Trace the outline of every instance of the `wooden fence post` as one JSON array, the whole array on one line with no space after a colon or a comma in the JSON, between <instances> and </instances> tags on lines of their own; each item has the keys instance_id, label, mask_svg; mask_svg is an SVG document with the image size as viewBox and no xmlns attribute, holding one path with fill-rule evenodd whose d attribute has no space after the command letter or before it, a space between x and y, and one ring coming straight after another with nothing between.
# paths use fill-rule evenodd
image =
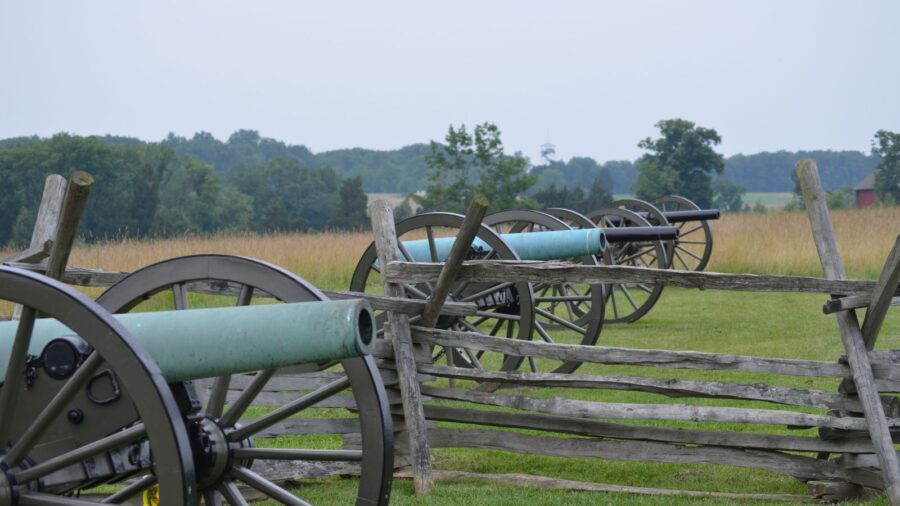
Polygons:
<instances>
[{"instance_id":1,"label":"wooden fence post","mask_svg":"<svg viewBox=\"0 0 900 506\"><path fill-rule=\"evenodd\" d=\"M41 262L49 255L62 211L66 188L66 179L59 174L51 174L46 179L29 247L24 251L5 259L4 262L13 262L34 263ZM12 319L20 319L22 307L17 305L13 308Z\"/></svg>"},{"instance_id":2,"label":"wooden fence post","mask_svg":"<svg viewBox=\"0 0 900 506\"><path fill-rule=\"evenodd\" d=\"M470 205L448 256L444 263L441 272L424 309L420 323L424 327L434 327L440 315L441 309L447 298L449 291L479 229L489 204L488 198L481 194L476 194Z\"/></svg>"},{"instance_id":3,"label":"wooden fence post","mask_svg":"<svg viewBox=\"0 0 900 506\"><path fill-rule=\"evenodd\" d=\"M427 430L411 334L407 315L388 311L387 315L393 340L394 357L397 368L405 424L409 439L409 444L413 468L415 490L417 494L428 494L433 490L434 484L427 435ZM398 244L392 209L386 201L376 200L370 205L369 210L378 258L382 271L389 262L397 260ZM393 297L404 297L404 290L401 284L389 282L386 277L382 274L385 295Z\"/></svg>"},{"instance_id":4,"label":"wooden fence post","mask_svg":"<svg viewBox=\"0 0 900 506\"><path fill-rule=\"evenodd\" d=\"M867 350L873 349L888 309L892 303L893 295L900 284L900 234L895 243L886 261L867 309L866 316L863 323L862 332Z\"/></svg>"},{"instance_id":5,"label":"wooden fence post","mask_svg":"<svg viewBox=\"0 0 900 506\"><path fill-rule=\"evenodd\" d=\"M863 408L871 439L880 465L885 488L891 504L900 505L900 469L883 407L879 397L866 347L855 311L850 310L836 313L842 341L846 353L858 396ZM796 171L802 190L813 233L813 237L826 278L833 279L845 279L846 275L836 240L815 162L811 159L804 159L797 163Z\"/></svg>"},{"instance_id":6,"label":"wooden fence post","mask_svg":"<svg viewBox=\"0 0 900 506\"><path fill-rule=\"evenodd\" d=\"M48 260L46 275L56 279L61 279L64 273L81 217L85 209L93 183L93 177L86 172L76 171L69 179L59 223L57 228Z\"/></svg>"}]
</instances>

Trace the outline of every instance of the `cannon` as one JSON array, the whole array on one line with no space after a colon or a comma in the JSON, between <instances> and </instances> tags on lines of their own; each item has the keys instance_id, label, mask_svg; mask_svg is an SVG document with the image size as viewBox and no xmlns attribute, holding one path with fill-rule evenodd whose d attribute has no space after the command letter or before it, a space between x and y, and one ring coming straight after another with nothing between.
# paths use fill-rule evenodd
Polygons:
<instances>
[{"instance_id":1,"label":"cannon","mask_svg":"<svg viewBox=\"0 0 900 506\"><path fill-rule=\"evenodd\" d=\"M634 230L644 231L656 226L674 225L680 234L677 239L658 238L658 243L621 241L611 244L600 259L603 264L659 268L673 268L699 271L704 269L710 258L713 243L709 221L721 217L718 209L701 209L690 200L677 196L667 196L655 200L651 203L634 199L626 199L611 203L609 207L582 214L568 209L552 208L544 211L572 227L585 228L602 227L609 237L617 233ZM604 314L604 321L608 323L632 323L647 314L660 297L663 288L662 284L634 283L617 283L608 285L607 308Z\"/></svg>"},{"instance_id":2,"label":"cannon","mask_svg":"<svg viewBox=\"0 0 900 506\"><path fill-rule=\"evenodd\" d=\"M632 317L638 318L652 307L662 291L662 285L614 283L600 287L603 294L603 305L591 300L591 294L597 291L597 287L556 286L550 289L551 297L540 293L548 288L543 286L534 288L539 297L548 303L547 311L558 315L560 310L569 321L580 327L588 325L588 315L599 315L603 322L618 323ZM656 268L666 266L664 242L678 239L678 227L655 227L629 212L622 210L611 211L609 217L618 219L615 224L609 224L601 230L607 247L600 250L591 251L593 263L609 265L629 265ZM505 211L486 217L485 222L505 221L517 217L517 221L509 230L530 231L541 231L546 229L546 219L540 219L540 214L553 216L557 228L563 226L580 230L584 233L595 234L598 230L592 221L582 214L566 209L552 208L539 213L534 211ZM537 243L545 242L546 234L535 237ZM581 344L595 344L596 338L591 342L584 340ZM549 322L548 326L556 328L556 322ZM582 258L581 263L591 263Z\"/></svg>"},{"instance_id":3,"label":"cannon","mask_svg":"<svg viewBox=\"0 0 900 506\"><path fill-rule=\"evenodd\" d=\"M673 224L679 228L680 236L679 241L666 243L666 247L671 269L703 271L709 262L713 245L713 238L708 221L720 219L720 211L716 209L702 209L690 200L679 196L664 196L650 202L634 199L624 199L611 203L608 207L625 209L635 212L654 226L665 226ZM588 217L597 223L595 213L588 213Z\"/></svg>"},{"instance_id":4,"label":"cannon","mask_svg":"<svg viewBox=\"0 0 900 506\"><path fill-rule=\"evenodd\" d=\"M374 317L366 302L329 300L302 279L262 261L219 255L199 255L160 262L131 274L94 300L48 277L0 266L0 300L24 306L20 320L0 323L0 442L0 505L67 505L124 504L143 498L145 505L248 504L248 489L278 504L309 504L276 483L284 479L261 471L335 466L355 467L360 485L347 500L361 505L388 504L393 456L391 422L382 380L368 352L374 343ZM288 441L294 448L274 448L265 436L297 414L304 414L304 422L315 422L324 407L348 406L354 416L346 420L359 437L356 448L325 449L319 435L294 436ZM274 411L256 407L270 382L288 383L283 387L282 402ZM318 383L296 383L303 373L314 373ZM319 432L330 432L319 424Z\"/></svg>"},{"instance_id":5,"label":"cannon","mask_svg":"<svg viewBox=\"0 0 900 506\"><path fill-rule=\"evenodd\" d=\"M596 343L601 329L604 291L601 286L552 285L548 284L463 282L455 284L450 291L450 300L476 303L480 310L474 317L444 316L438 322L438 327L520 339L538 338L548 342L591 345ZM592 226L588 229L572 229L560 220L545 214L532 211L507 211L487 216L468 254L468 259L491 260L557 260L596 264L596 257L607 249L607 242L624 243L657 242L659 238L674 239L678 235L675 227L653 227L642 233L630 230L607 232ZM448 213L427 213L399 222L397 226L399 257L410 262L440 262L447 258L462 220L461 216ZM445 358L450 365L498 370L512 370L521 366L522 358L483 351L438 348L433 358L437 360ZM350 291L380 290L382 280L373 243L362 255L351 280ZM538 364L532 358L527 365L534 372L573 372L580 364L576 362L546 360ZM427 283L404 285L408 297L427 299L432 287ZM415 325L416 317L409 321Z\"/></svg>"}]
</instances>

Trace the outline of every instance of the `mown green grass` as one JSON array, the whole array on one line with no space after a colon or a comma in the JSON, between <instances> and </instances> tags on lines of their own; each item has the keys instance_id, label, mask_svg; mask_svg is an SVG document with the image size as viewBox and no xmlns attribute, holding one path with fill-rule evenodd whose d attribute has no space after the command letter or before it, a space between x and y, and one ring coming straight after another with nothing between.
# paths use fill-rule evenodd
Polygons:
<instances>
[{"instance_id":1,"label":"mown green grass","mask_svg":"<svg viewBox=\"0 0 900 506\"><path fill-rule=\"evenodd\" d=\"M834 316L823 315L821 308L826 296L799 294L771 294L704 291L667 288L657 306L643 319L631 325L608 325L603 331L600 344L625 347L693 350L773 357L785 357L832 361L843 353ZM493 474L522 473L572 480L643 487L720 492L806 494L805 484L793 478L762 470L710 465L689 465L549 457L467 449L437 449L433 451L435 469ZM672 497L538 489L476 480L447 479L439 481L433 496L415 497L408 479L395 482L392 503L418 505L445 504L515 504L528 501L544 504L750 504L763 502L713 498ZM837 380L714 371L682 371L645 367L585 365L578 372L609 375L640 375L668 378L692 378L834 390ZM759 402L701 399L669 399L655 394L602 390L547 389L531 390L517 389L514 393L608 402L689 403L711 405L798 409ZM297 493L316 504L342 504L357 482L351 479L326 479L300 485ZM796 431L777 426L715 423L637 421L647 425L813 436L813 430ZM900 312L892 311L885 322L877 347L894 348L900 344ZM330 439L322 446L339 447L338 439ZM441 423L445 427L462 427L458 424ZM801 411L823 412L813 407Z\"/></svg>"}]
</instances>

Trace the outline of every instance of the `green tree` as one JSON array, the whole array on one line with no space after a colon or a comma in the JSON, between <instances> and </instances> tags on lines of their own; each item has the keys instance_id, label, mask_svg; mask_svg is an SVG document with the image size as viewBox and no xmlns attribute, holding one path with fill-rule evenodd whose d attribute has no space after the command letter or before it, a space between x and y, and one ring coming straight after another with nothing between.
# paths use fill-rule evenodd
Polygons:
<instances>
[{"instance_id":1,"label":"green tree","mask_svg":"<svg viewBox=\"0 0 900 506\"><path fill-rule=\"evenodd\" d=\"M724 166L723 156L714 151L713 146L721 144L721 138L715 130L697 126L692 122L681 119L659 121L655 126L660 130L661 137L657 139L645 138L637 146L650 151L638 160L639 175L635 187L635 191L639 198L649 199L668 194L680 195L689 198L702 207L708 207L712 201L711 173L722 173Z\"/></svg>"},{"instance_id":2,"label":"green tree","mask_svg":"<svg viewBox=\"0 0 900 506\"><path fill-rule=\"evenodd\" d=\"M415 195L414 199L426 211L437 210L441 211L464 212L476 191L482 193L490 200L493 212L521 205L519 195L536 183L536 177L527 174L527 160L520 155L505 155L499 129L492 123L478 124L470 134L463 125L456 129L451 125L445 138L445 145L431 141L431 152L425 157L429 169L425 196Z\"/></svg>"},{"instance_id":3,"label":"green tree","mask_svg":"<svg viewBox=\"0 0 900 506\"><path fill-rule=\"evenodd\" d=\"M880 129L875 135L872 148L873 154L880 156L881 160L876 168L874 189L879 199L883 202L895 203L900 202L900 134Z\"/></svg>"},{"instance_id":4,"label":"green tree","mask_svg":"<svg viewBox=\"0 0 900 506\"><path fill-rule=\"evenodd\" d=\"M339 201L338 195L341 184L340 176L332 169L315 169L302 166L297 160L277 158L260 165L241 166L234 169L231 174L231 183L242 193L252 198L253 215L252 226L255 231L302 231L310 229L320 230L326 227L335 207Z\"/></svg>"},{"instance_id":5,"label":"green tree","mask_svg":"<svg viewBox=\"0 0 900 506\"><path fill-rule=\"evenodd\" d=\"M328 223L329 228L344 230L368 230L370 223L367 213L367 197L363 189L361 176L344 180L339 191L339 201Z\"/></svg>"},{"instance_id":6,"label":"green tree","mask_svg":"<svg viewBox=\"0 0 900 506\"><path fill-rule=\"evenodd\" d=\"M251 199L233 189L223 189L220 178L209 165L186 156L163 185L160 197L160 205L153 220L153 232L158 235L202 234L220 231L243 231L248 229L252 212Z\"/></svg>"},{"instance_id":7,"label":"green tree","mask_svg":"<svg viewBox=\"0 0 900 506\"><path fill-rule=\"evenodd\" d=\"M717 179L712 181L712 189L714 194L713 201L713 206L727 212L741 212L744 205L742 200L745 190L742 186L724 179Z\"/></svg>"},{"instance_id":8,"label":"green tree","mask_svg":"<svg viewBox=\"0 0 900 506\"><path fill-rule=\"evenodd\" d=\"M557 188L554 184L535 193L531 197L542 207L561 207L585 213L603 208L613 200L611 194L604 186L601 178L597 176L591 184L589 191L585 192L580 186L572 189L566 186Z\"/></svg>"}]
</instances>

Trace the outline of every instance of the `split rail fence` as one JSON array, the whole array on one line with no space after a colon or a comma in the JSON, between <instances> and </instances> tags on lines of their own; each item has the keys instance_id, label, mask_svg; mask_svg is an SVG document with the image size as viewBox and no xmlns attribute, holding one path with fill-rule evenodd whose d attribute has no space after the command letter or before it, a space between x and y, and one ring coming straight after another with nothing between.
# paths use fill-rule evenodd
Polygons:
<instances>
[{"instance_id":1,"label":"split rail fence","mask_svg":"<svg viewBox=\"0 0 900 506\"><path fill-rule=\"evenodd\" d=\"M829 499L857 496L866 488L885 490L892 504L900 504L900 473L893 441L900 440L900 403L893 394L900 393L900 350L873 350L885 315L900 293L900 236L877 281L846 280L814 162L805 159L797 167L826 279L659 270L614 266L586 266L549 262L462 262L463 255L451 255L444 264L414 264L395 261L396 239L389 210L382 204L370 207L387 295L325 292L333 298L362 297L389 314L389 331L376 349L395 416L397 463L411 465L417 491L426 493L433 487L430 448L478 448L563 457L734 466L771 470L809 482L811 495ZM845 354L832 362L686 351L569 345L491 337L481 334L432 328L437 315L473 315L477 309L473 304L446 302L439 292L451 282L468 280L555 283L660 283L689 288L741 291L821 293L831 297L823 309L836 317ZM647 375L562 374L453 367L432 362L431 349L436 346L494 352L515 356L620 366L649 371ZM684 399L707 399L704 403L614 403L541 395L541 388L631 391ZM53 230L68 219L65 211L49 212L48 223L26 251L3 262L34 270L46 270L39 260L51 257ZM358 428L340 419L291 419L271 429L272 434L338 433L353 447ZM280 406L294 391L310 389L329 380L328 372L276 378L268 386L262 401ZM59 273L65 282L82 286L110 286L128 273L71 268ZM694 370L771 374L772 383L700 380L677 372ZM776 386L786 377L832 378L841 381L840 389L828 390ZM286 478L348 471L320 462L303 469L272 469L271 473ZM436 296L427 301L405 299L397 285L434 282ZM470 242L485 210L473 203L458 242L462 251ZM192 290L221 294L236 289L225 285L195 285ZM712 430L707 422L741 424L753 430ZM465 387L480 382L502 386L492 393ZM784 434L783 427L816 430L799 435ZM423 325L409 325L409 316L424 314ZM329 401L353 409L352 397ZM867 309L864 322L860 326L855 309ZM725 405L710 405L708 399L726 400ZM240 377L231 386L241 389Z\"/></svg>"}]
</instances>

